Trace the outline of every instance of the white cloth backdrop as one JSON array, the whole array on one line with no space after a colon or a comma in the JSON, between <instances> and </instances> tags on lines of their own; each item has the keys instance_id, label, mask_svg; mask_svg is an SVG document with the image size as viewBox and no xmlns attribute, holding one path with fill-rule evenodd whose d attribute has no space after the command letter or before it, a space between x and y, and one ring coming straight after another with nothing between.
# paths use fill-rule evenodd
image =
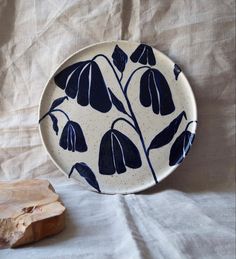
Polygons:
<instances>
[{"instance_id":1,"label":"white cloth backdrop","mask_svg":"<svg viewBox=\"0 0 236 259\"><path fill-rule=\"evenodd\" d=\"M235 60L235 0L164 0L160 1L150 0L82 0L78 1L54 0L0 0L0 180L7 180L31 178L47 178L52 182L67 208L66 229L60 234L26 247L14 250L8 249L0 250L0 258L105 258L109 259L168 258L235 258L235 198L234 194L235 148L235 76L234 72ZM73 180L69 180L59 172L49 159L42 145L39 135L37 121L37 113L40 95L46 82L57 66L66 58L79 49L95 42L120 39L144 42L153 46L165 53L181 66L192 86L198 103L199 123L196 140L188 158L174 173L156 187L139 194L125 195L100 195L82 189Z\"/></svg>"}]
</instances>

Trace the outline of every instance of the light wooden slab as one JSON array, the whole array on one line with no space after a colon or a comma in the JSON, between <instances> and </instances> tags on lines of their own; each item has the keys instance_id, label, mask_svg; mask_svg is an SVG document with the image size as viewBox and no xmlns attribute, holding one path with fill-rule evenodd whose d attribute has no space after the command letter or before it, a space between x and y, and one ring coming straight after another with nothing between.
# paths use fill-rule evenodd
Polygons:
<instances>
[{"instance_id":1,"label":"light wooden slab","mask_svg":"<svg viewBox=\"0 0 236 259\"><path fill-rule=\"evenodd\" d=\"M40 240L44 238L58 233L63 230L65 223L65 208L60 201L58 196L49 181L38 179L34 179L30 180L25 180L10 182L0 182L0 247L15 247Z\"/></svg>"}]
</instances>

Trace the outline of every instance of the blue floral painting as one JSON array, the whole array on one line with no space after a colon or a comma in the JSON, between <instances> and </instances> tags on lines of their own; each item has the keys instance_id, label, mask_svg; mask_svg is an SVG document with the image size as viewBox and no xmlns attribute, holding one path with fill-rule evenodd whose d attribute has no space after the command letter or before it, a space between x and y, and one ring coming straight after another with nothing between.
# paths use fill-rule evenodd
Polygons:
<instances>
[{"instance_id":1,"label":"blue floral painting","mask_svg":"<svg viewBox=\"0 0 236 259\"><path fill-rule=\"evenodd\" d=\"M54 100L47 113L40 118L40 122L47 117L51 118L52 128L57 136L60 133L58 140L58 145L67 152L85 152L90 148L87 144L86 137L80 122L71 120L69 114L59 107L64 102L68 102L74 98L79 106L89 106L96 111L104 114L109 112L113 106L120 114L111 124L100 140L100 146L97 160L98 170L100 174L108 177L114 174L122 174L127 173L129 167L134 170L141 167L143 163L140 152L141 147L154 182L158 182L156 173L153 167L150 157L151 150L160 148L174 141L170 149L169 160L169 166L175 166L182 162L189 150L194 140L194 134L188 130L189 125L196 121L188 121L187 115L185 111L180 112L175 118L170 121L168 125L155 135L150 143L146 143L145 139L128 95L128 90L131 80L139 70L141 74L139 85L139 101L142 108L152 111L155 116L167 116L175 112L176 109L170 86L164 75L156 66L157 62L153 48L145 44L140 44L129 56L120 46L116 45L110 56L102 54L98 54L90 59L77 62L65 68L54 76L54 83L63 91L64 96ZM69 173L69 177L75 172L85 179L89 185L99 192L101 192L100 187L95 174L88 164L79 161L72 165ZM98 59L102 59L106 62L108 67L115 77L123 97L122 102L119 98L110 88L97 61ZM114 128L115 124L119 121L122 121L128 125L138 137L140 142L139 146L129 137L123 132ZM129 74L127 81L123 84L123 74L126 70L126 66L130 63L136 63L137 67ZM57 113L62 113L66 120L64 127L59 130ZM173 141L180 125L186 121L187 126L183 132ZM176 64L173 68L173 78L177 81L181 70Z\"/></svg>"}]
</instances>

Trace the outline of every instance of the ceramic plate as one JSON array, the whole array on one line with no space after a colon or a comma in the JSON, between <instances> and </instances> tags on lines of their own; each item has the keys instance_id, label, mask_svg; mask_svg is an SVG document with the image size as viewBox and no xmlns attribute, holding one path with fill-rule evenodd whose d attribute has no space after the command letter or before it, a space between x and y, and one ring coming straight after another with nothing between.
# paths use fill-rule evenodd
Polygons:
<instances>
[{"instance_id":1,"label":"ceramic plate","mask_svg":"<svg viewBox=\"0 0 236 259\"><path fill-rule=\"evenodd\" d=\"M166 56L157 50L145 44L133 43L124 41L105 42L89 46L77 52L67 59L57 70L48 82L45 88L40 102L39 119L40 130L43 142L51 158L58 168L67 175L77 180L82 185L92 190L104 193L133 193L143 190L156 184L171 173L185 158L193 142L195 135L197 115L196 105L193 93L189 84L181 69Z\"/></svg>"}]
</instances>

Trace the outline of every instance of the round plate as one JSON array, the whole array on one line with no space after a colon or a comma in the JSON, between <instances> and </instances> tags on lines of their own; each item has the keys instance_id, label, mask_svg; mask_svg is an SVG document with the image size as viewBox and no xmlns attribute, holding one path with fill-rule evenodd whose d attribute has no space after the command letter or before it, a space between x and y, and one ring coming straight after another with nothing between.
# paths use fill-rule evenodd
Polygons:
<instances>
[{"instance_id":1,"label":"round plate","mask_svg":"<svg viewBox=\"0 0 236 259\"><path fill-rule=\"evenodd\" d=\"M187 154L193 142L196 129L197 111L194 95L186 78L179 67L163 54L155 49L145 44L133 43L124 41L105 42L89 46L77 52L68 58L57 70L48 82L45 88L41 99L39 113L39 124L42 140L51 158L58 168L67 175L76 179L82 185L92 190L104 193L134 193L150 187L159 182L173 171L183 160Z\"/></svg>"}]
</instances>

